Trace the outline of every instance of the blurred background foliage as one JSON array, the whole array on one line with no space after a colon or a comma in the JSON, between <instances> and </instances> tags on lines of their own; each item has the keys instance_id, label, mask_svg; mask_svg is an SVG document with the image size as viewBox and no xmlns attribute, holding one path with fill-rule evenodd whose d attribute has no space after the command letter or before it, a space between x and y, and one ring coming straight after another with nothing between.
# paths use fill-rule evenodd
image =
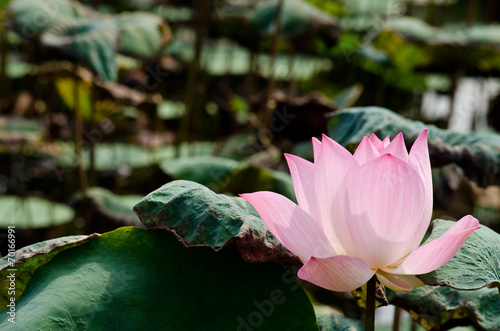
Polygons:
<instances>
[{"instance_id":1,"label":"blurred background foliage","mask_svg":"<svg viewBox=\"0 0 500 331\"><path fill-rule=\"evenodd\" d=\"M19 247L59 236L108 231L124 225L141 225L131 208L146 194L177 178L200 182L216 192L232 195L259 190L271 190L295 199L283 152L289 152L312 160L311 138L326 132L353 151L363 134L395 135L402 130L409 146L424 127L428 127L435 192L435 217L454 220L471 213L494 230L500 231L500 83L500 5L494 0L370 0L268 0L155 0L127 1L13 0L0 2L1 19L0 46L0 228L17 221ZM358 317L349 308L344 305L346 316Z\"/></svg>"}]
</instances>

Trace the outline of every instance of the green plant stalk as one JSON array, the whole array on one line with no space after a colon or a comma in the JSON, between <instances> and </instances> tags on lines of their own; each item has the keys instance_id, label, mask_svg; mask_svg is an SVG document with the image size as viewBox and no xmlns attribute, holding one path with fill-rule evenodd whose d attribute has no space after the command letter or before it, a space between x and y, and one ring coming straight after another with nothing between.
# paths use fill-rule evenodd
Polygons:
<instances>
[{"instance_id":1,"label":"green plant stalk","mask_svg":"<svg viewBox=\"0 0 500 331\"><path fill-rule=\"evenodd\" d=\"M398 307L397 306L394 312L393 326L392 330L395 331L399 331L400 329L400 322L402 310L402 308Z\"/></svg>"},{"instance_id":2,"label":"green plant stalk","mask_svg":"<svg viewBox=\"0 0 500 331\"><path fill-rule=\"evenodd\" d=\"M210 25L210 17L213 5L212 4L212 0L208 1L204 0L199 0L195 3L197 8L196 36L195 45L195 54L189 69L185 97L186 112L181 122L180 135L179 140L181 141L194 140L193 134L199 134L200 128L200 110L202 106L199 100L200 96L197 87L200 83L200 65L202 50Z\"/></svg>"},{"instance_id":3,"label":"green plant stalk","mask_svg":"<svg viewBox=\"0 0 500 331\"><path fill-rule=\"evenodd\" d=\"M297 93L297 81L294 75L293 69L295 64L296 53L294 45L292 45L289 56L289 98L292 100L296 97Z\"/></svg>"},{"instance_id":4,"label":"green plant stalk","mask_svg":"<svg viewBox=\"0 0 500 331\"><path fill-rule=\"evenodd\" d=\"M5 22L0 18L0 82L2 82L2 90L0 91L0 95L6 97L9 95L8 91L10 82L8 81L6 73L7 59L7 30L5 26Z\"/></svg>"},{"instance_id":5,"label":"green plant stalk","mask_svg":"<svg viewBox=\"0 0 500 331\"><path fill-rule=\"evenodd\" d=\"M374 325L375 319L375 304L376 282L376 277L375 275L367 282L366 305L365 327L365 331L374 331L375 329Z\"/></svg>"},{"instance_id":6,"label":"green plant stalk","mask_svg":"<svg viewBox=\"0 0 500 331\"><path fill-rule=\"evenodd\" d=\"M261 121L263 122L265 126L270 122L273 113L273 109L269 107L269 101L272 94L276 86L275 81L274 74L277 52L278 37L279 37L281 22L281 16L283 5L283 0L279 0L277 5L274 19L275 23L275 27L272 35L271 44L270 61L268 82L267 86L265 102L262 109Z\"/></svg>"},{"instance_id":7,"label":"green plant stalk","mask_svg":"<svg viewBox=\"0 0 500 331\"><path fill-rule=\"evenodd\" d=\"M250 64L249 71L246 73L244 83L244 95L246 100L250 100L253 94L255 77L256 77L256 60L257 56L255 51L254 50L250 50Z\"/></svg>"},{"instance_id":8,"label":"green plant stalk","mask_svg":"<svg viewBox=\"0 0 500 331\"><path fill-rule=\"evenodd\" d=\"M280 31L282 10L284 2L283 0L279 0L277 5L274 19L275 23L275 27L272 35L271 44L269 74L264 102L259 111L260 128L259 129L259 138L263 146L269 151L276 150L277 146L274 146L268 133L268 129L267 128L272 119L274 107L274 103L271 103L271 96L276 87L276 83L274 74L277 52L278 39Z\"/></svg>"},{"instance_id":9,"label":"green plant stalk","mask_svg":"<svg viewBox=\"0 0 500 331\"><path fill-rule=\"evenodd\" d=\"M89 186L94 186L97 181L97 173L95 165L95 156L96 142L90 139L89 143L90 148L89 153L90 151L90 155L89 178ZM96 107L98 99L97 93L98 92L93 80L92 79L91 94L91 104L90 125L93 130L97 130L96 119L97 112Z\"/></svg>"},{"instance_id":10,"label":"green plant stalk","mask_svg":"<svg viewBox=\"0 0 500 331\"><path fill-rule=\"evenodd\" d=\"M82 162L83 144L83 121L80 107L78 85L79 81L78 74L78 65L74 63L73 72L73 86L74 108L74 114L75 118L74 122L75 140L75 147L76 159L78 167L79 174L82 193L86 198L86 193L88 186L88 182L87 175L86 171Z\"/></svg>"}]
</instances>

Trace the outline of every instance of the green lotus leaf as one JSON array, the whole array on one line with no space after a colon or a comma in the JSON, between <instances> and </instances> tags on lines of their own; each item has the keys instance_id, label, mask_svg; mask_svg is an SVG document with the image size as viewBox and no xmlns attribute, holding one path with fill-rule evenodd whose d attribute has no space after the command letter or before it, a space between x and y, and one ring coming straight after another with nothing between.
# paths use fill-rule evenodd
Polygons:
<instances>
[{"instance_id":1,"label":"green lotus leaf","mask_svg":"<svg viewBox=\"0 0 500 331\"><path fill-rule=\"evenodd\" d=\"M118 51L131 56L142 58L151 58L158 54L165 44L169 42L171 38L171 32L169 27L161 16L152 13L142 12L135 12L131 13L125 13L118 15L114 18L114 22L117 26L119 30Z\"/></svg>"},{"instance_id":2,"label":"green lotus leaf","mask_svg":"<svg viewBox=\"0 0 500 331\"><path fill-rule=\"evenodd\" d=\"M123 226L128 225L132 225L137 226L141 224L136 214L132 211L132 207L142 199L142 196L138 195L117 195L108 190L101 187L92 187L86 191L86 197L91 205L94 212L98 213L102 218L111 223ZM81 193L80 193L75 196L74 200L82 201L83 197Z\"/></svg>"},{"instance_id":3,"label":"green lotus leaf","mask_svg":"<svg viewBox=\"0 0 500 331\"><path fill-rule=\"evenodd\" d=\"M10 2L7 8L12 12L14 21L14 30L24 39L30 39L40 34L47 29L62 23L68 23L79 19L83 19L93 17L99 17L100 15L89 8L76 1L66 0L46 0L42 1L32 0L16 0Z\"/></svg>"},{"instance_id":4,"label":"green lotus leaf","mask_svg":"<svg viewBox=\"0 0 500 331\"><path fill-rule=\"evenodd\" d=\"M212 189L221 188L234 170L239 166L238 162L227 158L211 156L199 156L197 157L186 157L166 160L161 163L160 166L163 171L176 179L183 179L193 181L207 186Z\"/></svg>"},{"instance_id":5,"label":"green lotus leaf","mask_svg":"<svg viewBox=\"0 0 500 331\"><path fill-rule=\"evenodd\" d=\"M25 247L13 252L9 251L6 256L2 257L0 261L0 310L5 309L10 302L12 297L17 301L24 291L32 276L36 269L49 261L58 254L68 249L82 244L98 236L98 234L94 234L89 236L70 236L53 239L41 242ZM11 278L7 277L13 272L15 272L15 285L11 286ZM9 293L15 288L15 294ZM15 236L15 232L12 234Z\"/></svg>"},{"instance_id":6,"label":"green lotus leaf","mask_svg":"<svg viewBox=\"0 0 500 331\"><path fill-rule=\"evenodd\" d=\"M418 276L423 282L429 285L434 285L447 286L463 290L473 290L488 286L496 286L500 288L500 234L481 224L481 228L473 232L454 257L447 263L443 266L430 273ZM426 243L442 236L454 223L453 221L435 220L433 223L433 230Z\"/></svg>"},{"instance_id":7,"label":"green lotus leaf","mask_svg":"<svg viewBox=\"0 0 500 331\"><path fill-rule=\"evenodd\" d=\"M364 323L360 321L340 315L336 312L329 306L315 306L315 311L319 327L321 331L365 331Z\"/></svg>"},{"instance_id":8,"label":"green lotus leaf","mask_svg":"<svg viewBox=\"0 0 500 331\"><path fill-rule=\"evenodd\" d=\"M122 330L196 330L246 330L256 328L271 330L319 330L313 308L307 296L295 278L281 266L272 263L252 264L246 263L232 250L215 251L209 247L185 248L171 232L159 230L153 231L131 227L125 227L102 235L82 245L58 254L48 263L37 269L21 297L15 303L15 324L10 322L7 310L0 315L0 329L9 330L107 330L111 329Z\"/></svg>"},{"instance_id":9,"label":"green lotus leaf","mask_svg":"<svg viewBox=\"0 0 500 331\"><path fill-rule=\"evenodd\" d=\"M208 245L218 250L227 245L235 243L240 254L246 261L257 262L272 261L285 264L300 265L299 259L280 244L268 230L253 207L245 200L239 197L231 197L221 194L217 194L200 184L182 180L177 180L163 186L149 194L133 208L143 224L148 228L152 229L163 228L173 232L188 246Z\"/></svg>"},{"instance_id":10,"label":"green lotus leaf","mask_svg":"<svg viewBox=\"0 0 500 331\"><path fill-rule=\"evenodd\" d=\"M336 24L335 18L319 8L305 1L297 0L288 0L283 2L280 30L280 34L286 36L304 33L311 24ZM265 2L261 2L253 11L249 17L250 23L262 32L266 34L272 34L275 26L275 13L278 7L279 1L269 1Z\"/></svg>"},{"instance_id":11,"label":"green lotus leaf","mask_svg":"<svg viewBox=\"0 0 500 331\"><path fill-rule=\"evenodd\" d=\"M424 286L415 289L411 292L400 292L388 291L387 296L390 303L405 309L409 312L413 319L420 323L427 330L447 330L457 326L472 325L479 330L500 330L500 301L498 289L483 288L478 290L470 291L457 290L449 287L440 287Z\"/></svg>"},{"instance_id":12,"label":"green lotus leaf","mask_svg":"<svg viewBox=\"0 0 500 331\"><path fill-rule=\"evenodd\" d=\"M23 198L15 196L0 196L0 228L5 229L10 226L14 226L18 229L35 229L51 227L67 223L73 220L75 214L72 208L64 204L53 202L37 197L31 197Z\"/></svg>"}]
</instances>

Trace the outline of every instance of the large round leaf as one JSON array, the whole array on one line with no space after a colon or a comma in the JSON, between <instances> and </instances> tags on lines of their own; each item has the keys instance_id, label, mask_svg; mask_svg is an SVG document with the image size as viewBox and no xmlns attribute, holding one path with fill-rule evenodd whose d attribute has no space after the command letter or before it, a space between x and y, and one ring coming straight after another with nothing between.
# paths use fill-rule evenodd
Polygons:
<instances>
[{"instance_id":1,"label":"large round leaf","mask_svg":"<svg viewBox=\"0 0 500 331\"><path fill-rule=\"evenodd\" d=\"M114 16L110 15L101 15L76 2L65 0L48 0L44 1L16 0L9 6L14 16L14 28L25 39L41 36L42 45L59 52L62 56L90 68L104 81L113 81L117 79L117 67L115 61L116 51L141 58L156 56L164 45L170 41L171 35L170 29L161 16L150 13L125 13Z\"/></svg>"},{"instance_id":2,"label":"large round leaf","mask_svg":"<svg viewBox=\"0 0 500 331\"><path fill-rule=\"evenodd\" d=\"M193 143L184 143L179 146L166 146L156 149L148 149L139 145L122 143L98 143L95 147L95 166L98 171L109 171L118 169L122 167L137 168L142 168L157 164L163 160L169 159L182 158L190 156L198 156L209 155L214 152L214 142L195 142ZM74 144L70 143L58 142L56 148L48 154L64 167L76 167L77 165L74 150ZM87 149L82 154L84 168L88 168L90 163L90 156ZM89 135L88 139L92 139L98 142L103 139L103 135L95 134L94 136Z\"/></svg>"},{"instance_id":3,"label":"large round leaf","mask_svg":"<svg viewBox=\"0 0 500 331\"><path fill-rule=\"evenodd\" d=\"M116 25L112 20L106 19L101 20L84 20L61 23L49 29L42 34L41 41L45 46L58 50L66 56L77 61L93 70L105 81L117 79L117 69L115 63L115 46L118 36L118 29Z\"/></svg>"},{"instance_id":4,"label":"large round leaf","mask_svg":"<svg viewBox=\"0 0 500 331\"><path fill-rule=\"evenodd\" d=\"M328 24L335 25L337 21L331 15L306 1L298 0L288 0L283 2L280 25L280 35L287 36L301 34L307 32L307 28L313 24L316 25ZM252 25L257 28L263 33L271 35L276 27L275 17L279 2L280 1L267 1L261 2L252 12L249 16L249 20Z\"/></svg>"},{"instance_id":5,"label":"large round leaf","mask_svg":"<svg viewBox=\"0 0 500 331\"><path fill-rule=\"evenodd\" d=\"M480 70L487 74L491 71L500 68L499 51L498 46L500 39L500 25L479 25L465 28L460 25L449 25L438 28L430 26L425 22L414 17L402 16L387 21L373 42L376 47L386 52L397 67L404 70L411 70L416 68L453 73L457 67L474 70Z\"/></svg>"},{"instance_id":6,"label":"large round leaf","mask_svg":"<svg viewBox=\"0 0 500 331\"><path fill-rule=\"evenodd\" d=\"M162 120L173 120L182 118L186 112L185 103L181 102L171 101L163 101L158 104L157 111L158 118Z\"/></svg>"},{"instance_id":7,"label":"large round leaf","mask_svg":"<svg viewBox=\"0 0 500 331\"><path fill-rule=\"evenodd\" d=\"M245 330L259 328L263 330L318 330L313 308L307 296L293 276L277 264L245 264L232 250L217 252L208 247L186 248L168 231L152 231L131 227L126 227L107 233L84 244L59 254L35 272L23 295L16 303L16 324L8 322L9 315L3 312L0 317L0 330L124 330Z\"/></svg>"},{"instance_id":8,"label":"large round leaf","mask_svg":"<svg viewBox=\"0 0 500 331\"><path fill-rule=\"evenodd\" d=\"M480 229L474 231L454 257L445 265L430 273L417 276L428 285L435 285L448 286L459 289L468 290L472 290L481 288L485 286L496 286L500 288L500 235L487 227L482 224ZM444 232L455 223L451 221L437 220L433 222L433 230L426 243L442 236Z\"/></svg>"},{"instance_id":9,"label":"large round leaf","mask_svg":"<svg viewBox=\"0 0 500 331\"><path fill-rule=\"evenodd\" d=\"M300 80L308 80L320 72L331 70L333 64L332 59L302 54L297 54L294 59L292 68L291 66L290 56L286 54L279 54L275 59L275 64L271 71L270 65L271 61L271 57L267 54L258 54L255 59L256 62L255 69L262 77L267 78L272 73L274 77L280 80L289 80L293 78ZM203 48L201 58L204 68L210 75L225 75L229 73L235 75L241 75L246 73L250 70L251 64L251 58L250 53L247 49L232 43L228 43L227 40L220 40L207 45ZM188 41L181 40L182 37L177 36L172 43L166 47L165 52L188 63L194 56L194 45Z\"/></svg>"},{"instance_id":10,"label":"large round leaf","mask_svg":"<svg viewBox=\"0 0 500 331\"><path fill-rule=\"evenodd\" d=\"M412 318L416 320L427 330L447 330L455 326L466 325L473 325L479 330L500 330L500 300L497 289L492 289L484 288L473 291L462 291L446 287L438 287L424 286L415 289L411 292L400 292L388 291L387 296L391 304L401 307L409 311Z\"/></svg>"},{"instance_id":11,"label":"large round leaf","mask_svg":"<svg viewBox=\"0 0 500 331\"><path fill-rule=\"evenodd\" d=\"M42 1L34 0L16 0L9 3L8 8L13 12L14 26L15 30L21 35L21 37L27 39L32 38L47 29L60 23L69 22L79 19L90 17L96 17L100 15L76 1L64 0L46 0Z\"/></svg>"},{"instance_id":12,"label":"large round leaf","mask_svg":"<svg viewBox=\"0 0 500 331\"><path fill-rule=\"evenodd\" d=\"M0 140L3 141L15 140L19 141L19 140L23 141L34 140L40 139L43 134L44 129L42 124L37 120L22 118L13 117L9 118L4 118L0 119Z\"/></svg>"},{"instance_id":13,"label":"large round leaf","mask_svg":"<svg viewBox=\"0 0 500 331\"><path fill-rule=\"evenodd\" d=\"M178 180L169 183L150 193L133 208L134 212L138 215L144 225L149 228L165 228L175 231L177 235L181 237L188 246L199 245L209 245L216 249L222 248L231 237L237 236L240 232L251 229L256 236L263 237L266 229L255 209L245 200L241 198L235 198L215 193L204 186L190 181Z\"/></svg>"},{"instance_id":14,"label":"large round leaf","mask_svg":"<svg viewBox=\"0 0 500 331\"><path fill-rule=\"evenodd\" d=\"M95 150L95 157L96 161L95 166L98 171L105 171L114 170L123 167L138 168L147 167L155 163L155 159L152 152L138 145L118 143L104 143L102 144L98 144ZM84 163L85 167L89 167L89 158L87 153L84 153Z\"/></svg>"},{"instance_id":15,"label":"large round leaf","mask_svg":"<svg viewBox=\"0 0 500 331\"><path fill-rule=\"evenodd\" d=\"M157 55L164 45L170 41L171 37L170 29L161 16L151 13L139 12L133 13L125 13L115 16L114 23L119 27L119 35L118 50L123 53L136 57L147 58Z\"/></svg>"},{"instance_id":16,"label":"large round leaf","mask_svg":"<svg viewBox=\"0 0 500 331\"><path fill-rule=\"evenodd\" d=\"M160 164L160 168L166 173L176 179L182 179L194 181L209 187L213 189L220 188L228 178L233 170L238 167L238 162L227 158L211 156L200 156L196 157L188 157L166 160Z\"/></svg>"},{"instance_id":17,"label":"large round leaf","mask_svg":"<svg viewBox=\"0 0 500 331\"><path fill-rule=\"evenodd\" d=\"M319 326L321 331L364 331L365 329L364 325L361 321L346 317L340 315L336 312L329 306L319 306L315 306L315 310Z\"/></svg>"},{"instance_id":18,"label":"large round leaf","mask_svg":"<svg viewBox=\"0 0 500 331\"><path fill-rule=\"evenodd\" d=\"M210 156L201 156L197 157L185 157L165 160L160 165L161 169L166 173L176 179L190 180L204 185L213 190L219 192L225 192L237 195L238 194L256 191L273 191L283 195L293 200L295 199L292 180L289 174L237 161L222 157Z\"/></svg>"},{"instance_id":19,"label":"large round leaf","mask_svg":"<svg viewBox=\"0 0 500 331\"><path fill-rule=\"evenodd\" d=\"M0 310L6 309L13 296L9 293L10 281L9 275L15 268L15 300L17 301L22 294L36 269L48 262L55 256L63 251L72 247L80 245L98 236L96 233L88 236L67 236L36 243L22 248L14 252L9 251L8 254L0 259ZM10 233L15 236L15 232Z\"/></svg>"},{"instance_id":20,"label":"large round leaf","mask_svg":"<svg viewBox=\"0 0 500 331\"><path fill-rule=\"evenodd\" d=\"M86 191L86 197L90 203L93 211L97 213L100 222L105 221L114 224L116 228L120 226L130 225L137 226L141 224L136 214L132 211L132 207L142 199L142 196L138 195L117 195L108 190L101 187L92 187ZM83 203L83 195L80 193L75 196L75 202Z\"/></svg>"},{"instance_id":21,"label":"large round leaf","mask_svg":"<svg viewBox=\"0 0 500 331\"><path fill-rule=\"evenodd\" d=\"M149 194L133 208L135 212L147 228L154 229L160 228L172 231L188 246L208 245L217 250L235 241L241 256L248 261L255 262L272 261L287 264L301 264L300 260L280 244L268 230L253 207L244 199L215 193L204 186L190 181L178 180L169 183Z\"/></svg>"},{"instance_id":22,"label":"large round leaf","mask_svg":"<svg viewBox=\"0 0 500 331\"><path fill-rule=\"evenodd\" d=\"M9 226L14 226L18 229L29 229L44 228L63 224L72 221L74 217L74 211L69 206L35 197L22 198L15 196L0 196L0 228L6 228Z\"/></svg>"}]
</instances>

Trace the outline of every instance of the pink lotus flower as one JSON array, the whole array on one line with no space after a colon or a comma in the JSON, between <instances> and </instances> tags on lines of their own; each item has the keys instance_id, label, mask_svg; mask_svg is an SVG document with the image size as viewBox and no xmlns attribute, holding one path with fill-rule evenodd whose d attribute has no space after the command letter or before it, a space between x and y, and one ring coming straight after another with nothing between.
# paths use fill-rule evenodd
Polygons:
<instances>
[{"instance_id":1,"label":"pink lotus flower","mask_svg":"<svg viewBox=\"0 0 500 331\"><path fill-rule=\"evenodd\" d=\"M427 141L427 129L420 134L408 154L401 132L391 143L388 136L382 141L374 135L364 138L353 155L336 142L324 135L322 143L313 137L314 163L293 155L285 154L291 173L298 205L281 195L271 192L259 192L241 195L256 209L266 226L280 242L305 263L298 273L299 277L324 288L336 291L350 291L364 285L375 273L380 283L396 291L410 291L415 287L424 285L415 275L431 272L448 262L460 248L473 231L479 228L477 220L470 215L462 218L439 238L419 247L431 220L433 198L431 171Z\"/></svg>"}]
</instances>

